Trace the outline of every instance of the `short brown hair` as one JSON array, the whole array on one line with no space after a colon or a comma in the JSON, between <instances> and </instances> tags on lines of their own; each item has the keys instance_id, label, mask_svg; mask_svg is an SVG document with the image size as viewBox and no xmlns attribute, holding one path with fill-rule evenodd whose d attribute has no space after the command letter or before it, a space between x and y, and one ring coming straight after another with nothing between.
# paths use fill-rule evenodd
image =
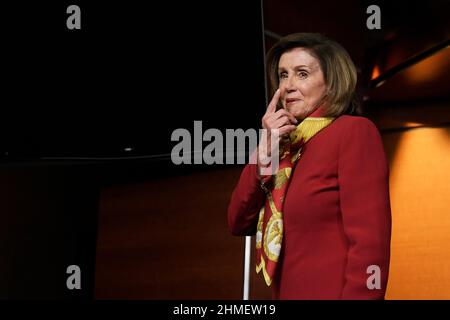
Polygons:
<instances>
[{"instance_id":1,"label":"short brown hair","mask_svg":"<svg viewBox=\"0 0 450 320\"><path fill-rule=\"evenodd\" d=\"M347 51L338 43L318 33L294 33L281 38L269 51L267 55L267 69L272 91L272 95L279 86L278 69L279 60L282 54L287 51L294 48L303 48L308 49L311 54L318 59L324 76L327 87L327 91L324 100L326 106L324 116L332 116L336 117L342 114L356 112L358 109L358 100L355 91L357 76L356 68Z\"/></svg>"}]
</instances>

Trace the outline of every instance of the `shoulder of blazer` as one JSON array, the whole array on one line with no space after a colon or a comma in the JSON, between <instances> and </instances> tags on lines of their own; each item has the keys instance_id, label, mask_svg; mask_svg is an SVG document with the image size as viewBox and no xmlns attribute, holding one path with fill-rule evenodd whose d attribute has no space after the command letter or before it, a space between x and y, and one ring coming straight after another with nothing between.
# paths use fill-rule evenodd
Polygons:
<instances>
[{"instance_id":1,"label":"shoulder of blazer","mask_svg":"<svg viewBox=\"0 0 450 320\"><path fill-rule=\"evenodd\" d=\"M369 119L365 117L360 116L342 115L335 119L335 124L338 130L342 130L346 132L352 132L354 133L361 130L367 130L371 131L373 130L379 132L379 131L375 124Z\"/></svg>"}]
</instances>

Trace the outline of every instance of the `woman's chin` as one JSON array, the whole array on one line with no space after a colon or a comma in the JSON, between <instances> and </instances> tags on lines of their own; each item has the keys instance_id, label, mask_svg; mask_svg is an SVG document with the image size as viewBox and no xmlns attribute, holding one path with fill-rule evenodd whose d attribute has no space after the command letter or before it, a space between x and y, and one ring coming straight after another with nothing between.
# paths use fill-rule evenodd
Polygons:
<instances>
[{"instance_id":1,"label":"woman's chin","mask_svg":"<svg viewBox=\"0 0 450 320\"><path fill-rule=\"evenodd\" d=\"M292 107L287 106L286 110L290 113L297 119L304 119L306 114L302 109L297 106L293 105Z\"/></svg>"},{"instance_id":2,"label":"woman's chin","mask_svg":"<svg viewBox=\"0 0 450 320\"><path fill-rule=\"evenodd\" d=\"M294 108L287 107L286 110L291 114L294 116L295 116L299 113L298 110L297 110Z\"/></svg>"},{"instance_id":3,"label":"woman's chin","mask_svg":"<svg viewBox=\"0 0 450 320\"><path fill-rule=\"evenodd\" d=\"M303 120L305 117L305 113L301 111L297 110L290 111L288 110L297 120Z\"/></svg>"}]
</instances>

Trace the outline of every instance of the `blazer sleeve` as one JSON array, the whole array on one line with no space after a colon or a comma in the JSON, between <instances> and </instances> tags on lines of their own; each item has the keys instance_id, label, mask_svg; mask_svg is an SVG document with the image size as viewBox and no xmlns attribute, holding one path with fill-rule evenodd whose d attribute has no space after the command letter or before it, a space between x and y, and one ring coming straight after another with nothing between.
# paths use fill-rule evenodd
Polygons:
<instances>
[{"instance_id":1,"label":"blazer sleeve","mask_svg":"<svg viewBox=\"0 0 450 320\"><path fill-rule=\"evenodd\" d=\"M265 201L265 194L261 187L257 171L258 167L256 164L247 164L244 168L240 176L240 178L232 194L228 209L228 224L230 232L234 235L254 235L256 232L257 221L259 216L259 212Z\"/></svg>"},{"instance_id":2,"label":"blazer sleeve","mask_svg":"<svg viewBox=\"0 0 450 320\"><path fill-rule=\"evenodd\" d=\"M349 242L349 247L347 255L347 265L345 271L345 283L342 294L342 299L383 299L386 291L389 270L391 225L391 214L389 192L389 169L380 135L375 125L366 118L359 117L347 127L340 144L340 149L338 165L338 177L340 192L340 204L344 231Z\"/></svg>"}]
</instances>

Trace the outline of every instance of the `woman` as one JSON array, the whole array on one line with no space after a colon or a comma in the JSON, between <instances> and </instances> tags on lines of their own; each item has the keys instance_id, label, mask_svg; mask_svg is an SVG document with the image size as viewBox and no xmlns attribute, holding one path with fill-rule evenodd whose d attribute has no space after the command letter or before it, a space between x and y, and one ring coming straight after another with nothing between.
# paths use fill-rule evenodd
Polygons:
<instances>
[{"instance_id":1,"label":"woman","mask_svg":"<svg viewBox=\"0 0 450 320\"><path fill-rule=\"evenodd\" d=\"M389 268L391 223L388 181L388 167L379 133L374 124L366 118L349 115L355 108L356 69L347 52L337 43L319 34L299 33L284 37L268 52L267 65L272 88L277 88L262 120L262 127L268 130L266 139L262 139L258 147L260 157L263 152L266 157L280 157L276 174L267 176L262 174L268 162L259 157L257 164L246 165L232 195L228 210L229 229L235 235L256 235L257 271L262 273L267 284L273 288L273 297L277 299L383 299L386 289ZM271 137L279 147L279 154L271 154L275 144L270 144ZM281 138L277 138L275 128Z\"/></svg>"}]
</instances>

